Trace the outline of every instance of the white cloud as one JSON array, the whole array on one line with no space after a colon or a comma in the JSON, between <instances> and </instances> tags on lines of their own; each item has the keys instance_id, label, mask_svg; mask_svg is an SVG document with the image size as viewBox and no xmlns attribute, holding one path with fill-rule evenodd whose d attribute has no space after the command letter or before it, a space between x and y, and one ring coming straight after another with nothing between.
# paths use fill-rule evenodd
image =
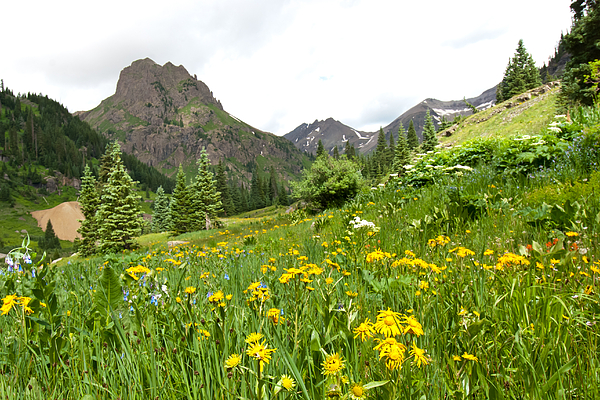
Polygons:
<instances>
[{"instance_id":1,"label":"white cloud","mask_svg":"<svg viewBox=\"0 0 600 400\"><path fill-rule=\"evenodd\" d=\"M243 0L105 1L101 3L35 0L27 2L11 2L4 5L3 32L16 32L5 37L0 76L14 92L41 92L62 102L72 111L92 108L114 93L119 72L136 59L149 57L161 65L170 60L174 65L184 65L189 72L205 82L230 113L259 129L285 134L304 122L331 117L360 130L374 130L387 124L411 106L427 97L448 100L476 96L501 80L507 61L513 55L520 38L539 65L551 55L562 30L566 31L570 24L569 0L505 0L501 2L463 0L449 1L402 2L395 0L285 0Z\"/></svg>"}]
</instances>

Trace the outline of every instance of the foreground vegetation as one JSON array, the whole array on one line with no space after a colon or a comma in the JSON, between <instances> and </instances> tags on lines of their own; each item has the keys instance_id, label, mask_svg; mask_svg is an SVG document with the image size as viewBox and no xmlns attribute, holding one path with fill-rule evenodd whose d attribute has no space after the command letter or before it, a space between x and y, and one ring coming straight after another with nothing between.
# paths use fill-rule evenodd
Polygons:
<instances>
[{"instance_id":1,"label":"foreground vegetation","mask_svg":"<svg viewBox=\"0 0 600 400\"><path fill-rule=\"evenodd\" d=\"M0 352L0 395L4 398L58 399L343 398L476 398L481 399L566 398L591 399L599 397L600 372L598 344L600 258L599 254L600 190L599 156L600 112L597 107L574 112L572 122L560 116L540 136L469 142L448 152L426 155L403 176L393 176L340 207L310 217L299 211L240 221L219 230L190 233L174 238L185 242L169 248L160 234L145 238L139 251L45 266L35 265L25 243L10 255L14 265L3 268L0 276L2 348Z\"/></svg>"}]
</instances>

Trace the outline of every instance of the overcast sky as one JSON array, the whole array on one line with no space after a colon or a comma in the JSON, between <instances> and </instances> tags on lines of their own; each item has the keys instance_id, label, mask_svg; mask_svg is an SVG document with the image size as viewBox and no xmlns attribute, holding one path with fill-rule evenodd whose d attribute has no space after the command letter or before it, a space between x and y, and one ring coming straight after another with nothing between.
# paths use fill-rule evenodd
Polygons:
<instances>
[{"instance_id":1,"label":"overcast sky","mask_svg":"<svg viewBox=\"0 0 600 400\"><path fill-rule=\"evenodd\" d=\"M229 113L260 129L283 135L302 123L331 117L359 130L372 131L386 125L412 106L426 98L452 100L473 97L498 83L521 38L539 67L552 54L562 31L567 32L571 24L570 0L305 0L175 0L151 1L105 0L101 2L31 0L2 2L2 46L0 62L0 77L14 93L39 92L59 101L71 111L89 110L114 93L120 71L135 60L148 57L162 65L169 61L183 66L207 85Z\"/></svg>"}]
</instances>

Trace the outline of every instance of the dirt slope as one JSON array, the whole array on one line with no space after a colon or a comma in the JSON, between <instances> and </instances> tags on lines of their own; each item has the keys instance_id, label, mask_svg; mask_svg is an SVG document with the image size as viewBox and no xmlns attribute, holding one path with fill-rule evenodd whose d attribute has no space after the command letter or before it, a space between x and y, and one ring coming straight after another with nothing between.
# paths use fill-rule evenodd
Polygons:
<instances>
[{"instance_id":1,"label":"dirt slope","mask_svg":"<svg viewBox=\"0 0 600 400\"><path fill-rule=\"evenodd\" d=\"M76 231L81 225L79 221L85 219L80 209L79 203L75 201L61 203L55 207L50 209L30 212L37 221L39 226L45 231L48 219L50 219L56 235L59 239L73 241L76 237L81 238L80 234Z\"/></svg>"}]
</instances>

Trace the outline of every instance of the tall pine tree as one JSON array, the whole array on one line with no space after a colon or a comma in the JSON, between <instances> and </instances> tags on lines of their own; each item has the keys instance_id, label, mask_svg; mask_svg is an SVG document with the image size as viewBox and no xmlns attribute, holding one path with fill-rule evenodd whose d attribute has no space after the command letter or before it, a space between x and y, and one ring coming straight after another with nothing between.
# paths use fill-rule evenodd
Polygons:
<instances>
[{"instance_id":1,"label":"tall pine tree","mask_svg":"<svg viewBox=\"0 0 600 400\"><path fill-rule=\"evenodd\" d=\"M140 235L143 222L139 199L135 192L134 182L126 171L121 158L119 145L115 142L111 151L111 157L115 162L108 173L106 185L104 186L101 198L101 204L97 216L100 222L98 230L100 242L100 248L102 252L115 252L136 248L135 238Z\"/></svg>"},{"instance_id":2,"label":"tall pine tree","mask_svg":"<svg viewBox=\"0 0 600 400\"><path fill-rule=\"evenodd\" d=\"M78 231L82 238L78 247L78 252L84 257L96 253L96 242L98 239L98 222L96 215L100 204L100 200L96 185L96 180L90 168L86 164L84 171L84 175L82 179L79 201L81 211L84 216L84 220L81 220L81 225Z\"/></svg>"},{"instance_id":3,"label":"tall pine tree","mask_svg":"<svg viewBox=\"0 0 600 400\"><path fill-rule=\"evenodd\" d=\"M433 151L438 144L437 135L436 137L435 127L431 116L429 110L427 110L424 123L423 135L422 150L424 152Z\"/></svg>"},{"instance_id":4,"label":"tall pine tree","mask_svg":"<svg viewBox=\"0 0 600 400\"><path fill-rule=\"evenodd\" d=\"M217 190L220 194L222 205L223 214L226 216L230 216L236 214L236 209L231 192L227 183L227 177L224 165L220 159L217 169L217 174L216 178L217 184Z\"/></svg>"},{"instance_id":5,"label":"tall pine tree","mask_svg":"<svg viewBox=\"0 0 600 400\"><path fill-rule=\"evenodd\" d=\"M407 135L407 143L409 150L413 150L417 148L419 145L419 141L414 124L413 120L411 118L409 125Z\"/></svg>"},{"instance_id":6,"label":"tall pine tree","mask_svg":"<svg viewBox=\"0 0 600 400\"><path fill-rule=\"evenodd\" d=\"M514 96L541 85L541 79L539 71L536 67L532 57L524 47L523 40L519 40L517 49L513 58L509 60L503 79L497 89L496 95L498 104L499 103L509 99Z\"/></svg>"},{"instance_id":7,"label":"tall pine tree","mask_svg":"<svg viewBox=\"0 0 600 400\"><path fill-rule=\"evenodd\" d=\"M408 146L407 140L402 123L400 121L398 136L398 140L397 144L395 148L395 154L393 162L393 168L394 172L403 175L405 171L404 166L408 164L410 153Z\"/></svg>"},{"instance_id":8,"label":"tall pine tree","mask_svg":"<svg viewBox=\"0 0 600 400\"><path fill-rule=\"evenodd\" d=\"M169 230L170 226L170 201L161 185L156 190L156 197L154 203L154 207L151 226L153 232L161 232Z\"/></svg>"},{"instance_id":9,"label":"tall pine tree","mask_svg":"<svg viewBox=\"0 0 600 400\"><path fill-rule=\"evenodd\" d=\"M194 217L192 212L193 206L193 197L191 191L186 184L186 177L181 164L177 172L175 188L172 195L170 206L170 213L171 229L177 234L194 231L193 230Z\"/></svg>"},{"instance_id":10,"label":"tall pine tree","mask_svg":"<svg viewBox=\"0 0 600 400\"><path fill-rule=\"evenodd\" d=\"M201 152L201 157L198 161L198 169L195 181L192 187L193 199L193 214L198 217L198 222L202 221L201 229L210 229L215 225L217 214L222 210L222 204L219 193L216 188L216 182L213 178L213 174L210 170L210 162L206 150L203 148Z\"/></svg>"}]
</instances>

